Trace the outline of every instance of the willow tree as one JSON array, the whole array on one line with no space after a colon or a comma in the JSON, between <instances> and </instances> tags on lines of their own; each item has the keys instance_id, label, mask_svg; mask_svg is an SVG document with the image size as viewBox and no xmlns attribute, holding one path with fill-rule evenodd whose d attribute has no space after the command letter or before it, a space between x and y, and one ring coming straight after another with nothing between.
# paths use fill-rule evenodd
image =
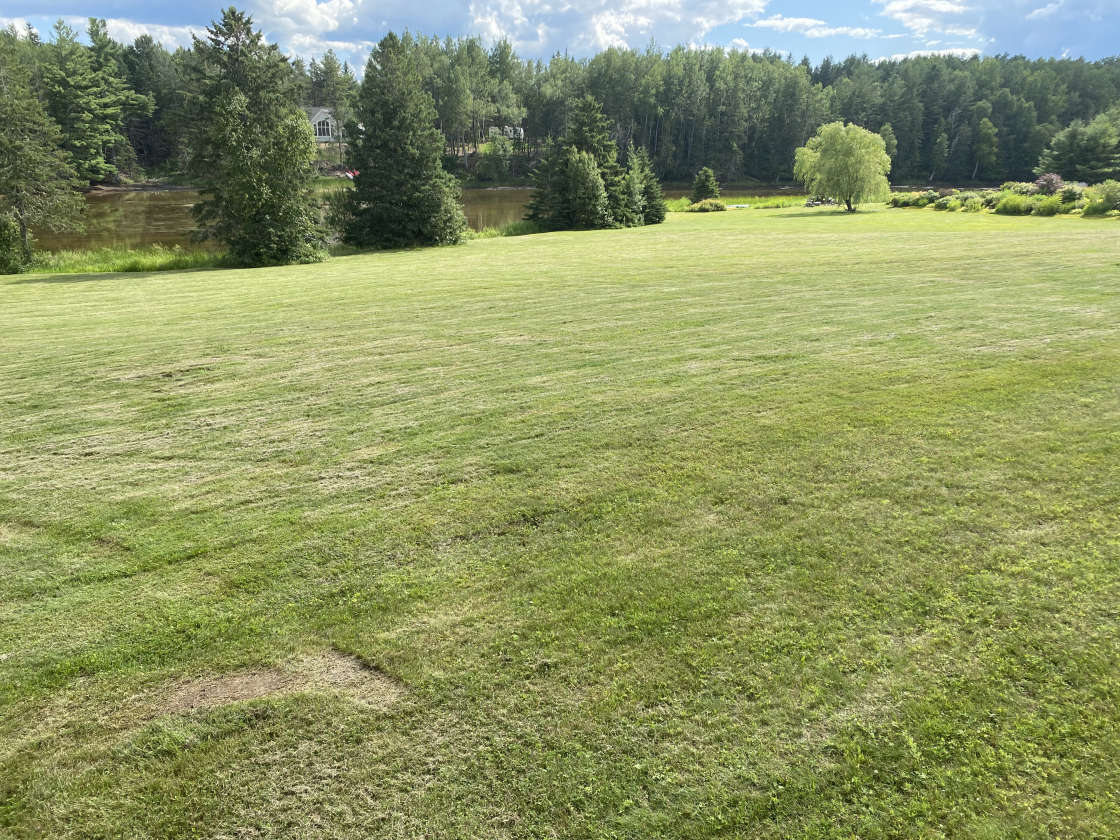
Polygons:
<instances>
[{"instance_id":1,"label":"willow tree","mask_svg":"<svg viewBox=\"0 0 1120 840\"><path fill-rule=\"evenodd\" d=\"M803 183L811 195L833 198L851 213L863 202L884 200L890 195L887 177L891 167L891 160L886 150L883 137L853 124L834 122L822 126L806 145L796 150L794 172L795 178Z\"/></svg>"}]
</instances>

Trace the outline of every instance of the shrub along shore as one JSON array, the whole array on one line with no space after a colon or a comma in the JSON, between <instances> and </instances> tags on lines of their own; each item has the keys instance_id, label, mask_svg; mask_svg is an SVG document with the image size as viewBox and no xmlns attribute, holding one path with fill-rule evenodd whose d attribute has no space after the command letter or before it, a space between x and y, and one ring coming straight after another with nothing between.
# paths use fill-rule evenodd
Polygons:
<instances>
[{"instance_id":1,"label":"shrub along shore","mask_svg":"<svg viewBox=\"0 0 1120 840\"><path fill-rule=\"evenodd\" d=\"M893 194L888 203L893 208L918 208L931 207L935 210L948 211L979 212L987 210L1003 215L1017 216L1032 215L1043 216L1066 215L1105 216L1120 209L1120 182L1109 180L1093 186L1080 183L1065 183L1058 175L1042 175L1036 182L1006 182L997 189L974 191L962 191L954 189L930 190Z\"/></svg>"},{"instance_id":2,"label":"shrub along shore","mask_svg":"<svg viewBox=\"0 0 1120 840\"><path fill-rule=\"evenodd\" d=\"M1093 186L1077 183L1066 183L1056 175L1044 175L1034 182L1007 182L996 188L968 190L945 188L893 193L887 203L892 208L924 208L952 212L993 212L1001 215L1024 216L1074 215L1103 217L1120 211L1120 182L1109 180ZM220 250L207 246L155 245L136 248L108 247L35 252L31 274L117 273L230 268L228 257ZM666 209L672 213L703 212L733 208L761 210L816 205L812 197L789 193L777 195L731 194L695 203L688 197L666 199ZM518 220L501 226L465 231L464 238L469 240L538 234L545 231L540 224L526 220ZM321 179L318 185L320 193L349 188L349 183L338 179ZM333 256L360 254L362 250L336 242L329 250Z\"/></svg>"}]
</instances>

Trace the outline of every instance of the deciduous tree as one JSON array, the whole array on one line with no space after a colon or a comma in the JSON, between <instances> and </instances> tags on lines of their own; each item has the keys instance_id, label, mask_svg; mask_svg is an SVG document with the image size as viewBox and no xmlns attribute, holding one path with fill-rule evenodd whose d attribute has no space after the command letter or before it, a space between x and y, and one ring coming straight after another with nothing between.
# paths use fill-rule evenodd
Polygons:
<instances>
[{"instance_id":1,"label":"deciduous tree","mask_svg":"<svg viewBox=\"0 0 1120 840\"><path fill-rule=\"evenodd\" d=\"M806 145L795 151L795 177L803 183L810 194L830 197L844 204L849 212L854 211L860 203L886 199L889 194L889 185L886 177L891 165L882 137L855 125L834 122L822 126Z\"/></svg>"}]
</instances>

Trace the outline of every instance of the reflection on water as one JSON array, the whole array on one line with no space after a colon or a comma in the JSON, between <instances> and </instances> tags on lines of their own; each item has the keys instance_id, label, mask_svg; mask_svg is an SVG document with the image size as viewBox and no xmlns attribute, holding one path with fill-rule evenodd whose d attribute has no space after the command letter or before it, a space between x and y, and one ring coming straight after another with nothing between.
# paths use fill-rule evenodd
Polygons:
<instances>
[{"instance_id":1,"label":"reflection on water","mask_svg":"<svg viewBox=\"0 0 1120 840\"><path fill-rule=\"evenodd\" d=\"M85 231L81 233L58 233L42 232L37 234L38 247L50 250L98 248L107 246L134 247L156 244L186 244L190 242L190 233L194 226L190 214L190 208L198 199L198 192L190 190L132 190L126 191L97 191L86 194Z\"/></svg>"},{"instance_id":2,"label":"reflection on water","mask_svg":"<svg viewBox=\"0 0 1120 840\"><path fill-rule=\"evenodd\" d=\"M190 207L198 200L198 191L186 189L156 189L150 190L97 191L86 194L85 232L65 234L44 232L38 235L38 246L46 250L89 249L111 246L129 248L158 244L165 245L189 245L194 224L190 214ZM500 227L523 218L531 190L527 188L469 188L463 191L464 208L470 227L476 231L488 227ZM771 189L746 188L752 194L775 194L789 191L789 188ZM668 199L690 194L688 189L665 189Z\"/></svg>"},{"instance_id":3,"label":"reflection on water","mask_svg":"<svg viewBox=\"0 0 1120 840\"><path fill-rule=\"evenodd\" d=\"M183 189L160 189L154 190L96 191L86 194L85 232L57 234L43 231L37 235L38 246L46 250L91 249L110 246L132 248L157 244L166 245L189 245L194 224L189 210L199 197L198 191ZM477 230L487 227L499 227L522 218L531 190L524 188L464 189L464 205L469 225Z\"/></svg>"},{"instance_id":4,"label":"reflection on water","mask_svg":"<svg viewBox=\"0 0 1120 840\"><path fill-rule=\"evenodd\" d=\"M476 188L463 190L463 201L469 227L474 230L481 230L488 227L499 228L507 224L523 219L531 192L529 188L511 188L500 187L484 189Z\"/></svg>"}]
</instances>

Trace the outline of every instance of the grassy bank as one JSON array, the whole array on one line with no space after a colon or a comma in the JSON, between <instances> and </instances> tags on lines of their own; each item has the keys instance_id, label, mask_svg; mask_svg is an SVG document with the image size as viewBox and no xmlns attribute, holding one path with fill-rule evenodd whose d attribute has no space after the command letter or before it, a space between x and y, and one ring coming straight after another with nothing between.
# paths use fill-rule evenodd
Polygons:
<instances>
[{"instance_id":1,"label":"grassy bank","mask_svg":"<svg viewBox=\"0 0 1120 840\"><path fill-rule=\"evenodd\" d=\"M746 205L753 209L775 209L805 206L806 195L770 195L728 194L720 196L718 200L726 205ZM692 203L690 198L686 197L667 199L667 206L670 212L686 212Z\"/></svg>"},{"instance_id":2,"label":"grassy bank","mask_svg":"<svg viewBox=\"0 0 1120 840\"><path fill-rule=\"evenodd\" d=\"M81 274L85 273L171 271L220 267L223 259L221 252L205 248L183 248L176 246L154 245L136 248L109 247L87 250L36 251L30 273L41 274Z\"/></svg>"},{"instance_id":3,"label":"grassy bank","mask_svg":"<svg viewBox=\"0 0 1120 840\"><path fill-rule=\"evenodd\" d=\"M1119 242L1106 222L874 210L854 214L804 209L674 215L661 227L486 239L451 248L357 256L285 269L0 279L0 837L642 838L1082 838L1120 835L1120 578L1116 529L1120 351Z\"/></svg>"}]
</instances>

